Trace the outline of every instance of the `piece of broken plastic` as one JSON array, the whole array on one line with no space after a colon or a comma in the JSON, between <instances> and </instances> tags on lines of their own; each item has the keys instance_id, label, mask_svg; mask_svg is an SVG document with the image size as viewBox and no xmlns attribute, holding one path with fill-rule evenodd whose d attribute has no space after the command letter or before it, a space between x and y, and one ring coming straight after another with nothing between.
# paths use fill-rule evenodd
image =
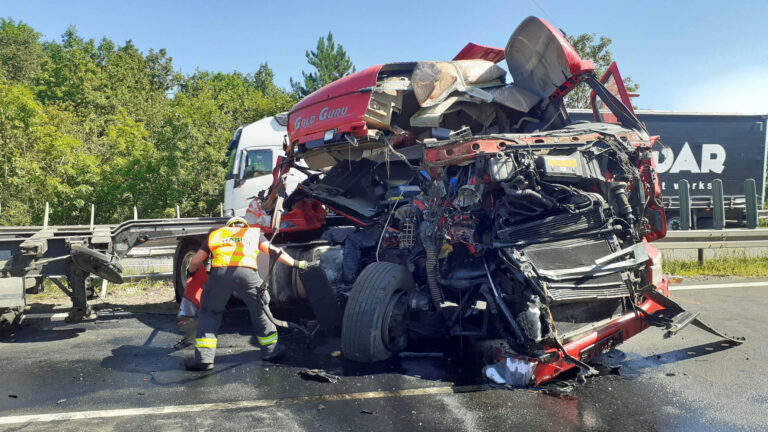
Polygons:
<instances>
[{"instance_id":1,"label":"piece of broken plastic","mask_svg":"<svg viewBox=\"0 0 768 432\"><path fill-rule=\"evenodd\" d=\"M670 284L681 284L684 280L684 278L680 276L672 275L668 274L667 276L669 285Z\"/></svg>"},{"instance_id":2,"label":"piece of broken plastic","mask_svg":"<svg viewBox=\"0 0 768 432\"><path fill-rule=\"evenodd\" d=\"M504 384L515 387L524 387L530 384L536 364L536 362L532 362L528 360L511 357L506 357L492 365L488 365L483 368L483 374L487 379L496 384Z\"/></svg>"}]
</instances>

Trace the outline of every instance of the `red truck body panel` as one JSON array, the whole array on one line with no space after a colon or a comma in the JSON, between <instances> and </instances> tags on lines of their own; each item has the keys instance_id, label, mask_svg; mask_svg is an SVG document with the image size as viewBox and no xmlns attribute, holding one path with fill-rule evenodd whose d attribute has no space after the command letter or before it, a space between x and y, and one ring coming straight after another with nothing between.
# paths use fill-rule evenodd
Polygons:
<instances>
[{"instance_id":1,"label":"red truck body panel","mask_svg":"<svg viewBox=\"0 0 768 432\"><path fill-rule=\"evenodd\" d=\"M351 133L355 136L363 136L367 134L366 124L363 119L371 97L371 88L376 85L377 76L383 65L377 65L342 78L324 87L309 95L293 107L289 113L288 132L291 146L317 140L322 140L326 131L333 130L337 133Z\"/></svg>"}]
</instances>

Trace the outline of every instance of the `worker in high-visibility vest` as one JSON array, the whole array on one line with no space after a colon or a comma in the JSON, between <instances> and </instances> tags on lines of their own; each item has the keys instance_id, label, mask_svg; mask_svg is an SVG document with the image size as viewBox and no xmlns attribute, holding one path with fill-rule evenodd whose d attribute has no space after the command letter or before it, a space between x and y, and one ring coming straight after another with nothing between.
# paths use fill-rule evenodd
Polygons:
<instances>
[{"instance_id":1,"label":"worker in high-visibility vest","mask_svg":"<svg viewBox=\"0 0 768 432\"><path fill-rule=\"evenodd\" d=\"M259 252L280 251L270 244L258 227L251 228L243 218L233 216L224 227L213 231L209 235L208 240L195 254L189 264L189 272L194 273L211 254L211 272L203 288L196 335L196 348L194 358L188 358L185 363L187 369L198 371L212 370L217 344L216 334L220 326L225 307L233 291L237 292L249 309L256 336L261 346L262 360L273 360L283 354L284 348L278 344L278 335L276 327L269 319L264 310L268 305L268 294L264 292L263 304L258 289L262 282L257 270L257 255ZM295 260L283 252L279 257L279 263L305 270L308 262Z\"/></svg>"}]
</instances>

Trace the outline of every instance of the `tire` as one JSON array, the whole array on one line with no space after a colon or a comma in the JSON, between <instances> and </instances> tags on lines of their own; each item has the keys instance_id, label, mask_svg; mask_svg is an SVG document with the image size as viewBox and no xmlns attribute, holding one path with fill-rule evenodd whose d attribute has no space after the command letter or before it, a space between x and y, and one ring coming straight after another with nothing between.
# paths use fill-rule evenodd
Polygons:
<instances>
[{"instance_id":1,"label":"tire","mask_svg":"<svg viewBox=\"0 0 768 432\"><path fill-rule=\"evenodd\" d=\"M667 226L667 230L670 231L681 230L681 218L678 212L674 211L667 211L666 214Z\"/></svg>"},{"instance_id":2,"label":"tire","mask_svg":"<svg viewBox=\"0 0 768 432\"><path fill-rule=\"evenodd\" d=\"M186 271L189 265L189 262L201 245L199 239L189 239L182 239L178 244L174 256L173 266L174 272L174 283L175 297L177 302L180 302L186 287Z\"/></svg>"},{"instance_id":3,"label":"tire","mask_svg":"<svg viewBox=\"0 0 768 432\"><path fill-rule=\"evenodd\" d=\"M384 360L405 349L407 345L407 334L403 326L398 326L407 311L407 293L416 287L411 274L404 266L385 262L374 262L366 267L355 280L343 315L341 344L344 357L354 361L368 363Z\"/></svg>"}]
</instances>

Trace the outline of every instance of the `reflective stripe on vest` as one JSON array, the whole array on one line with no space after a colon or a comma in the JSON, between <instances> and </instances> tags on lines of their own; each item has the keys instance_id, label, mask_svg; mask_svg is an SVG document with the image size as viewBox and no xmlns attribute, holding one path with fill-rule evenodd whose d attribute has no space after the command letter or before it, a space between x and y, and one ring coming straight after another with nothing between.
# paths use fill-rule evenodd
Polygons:
<instances>
[{"instance_id":1,"label":"reflective stripe on vest","mask_svg":"<svg viewBox=\"0 0 768 432\"><path fill-rule=\"evenodd\" d=\"M257 269L257 255L259 251L260 228L247 228L225 227L214 231L209 236L208 244L212 255L212 259L211 263L212 267L246 267Z\"/></svg>"}]
</instances>

